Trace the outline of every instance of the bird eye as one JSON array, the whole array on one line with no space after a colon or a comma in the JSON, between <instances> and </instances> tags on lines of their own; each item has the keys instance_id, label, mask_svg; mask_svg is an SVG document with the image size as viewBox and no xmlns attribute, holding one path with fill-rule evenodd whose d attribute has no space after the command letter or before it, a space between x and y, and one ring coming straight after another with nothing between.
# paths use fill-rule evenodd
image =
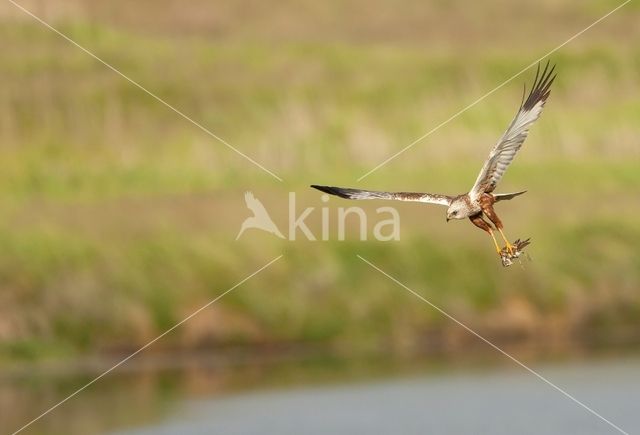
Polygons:
<instances>
[{"instance_id":1,"label":"bird eye","mask_svg":"<svg viewBox=\"0 0 640 435\"><path fill-rule=\"evenodd\" d=\"M458 214L458 212L457 211L453 211L452 215L454 215L454 216Z\"/></svg>"}]
</instances>

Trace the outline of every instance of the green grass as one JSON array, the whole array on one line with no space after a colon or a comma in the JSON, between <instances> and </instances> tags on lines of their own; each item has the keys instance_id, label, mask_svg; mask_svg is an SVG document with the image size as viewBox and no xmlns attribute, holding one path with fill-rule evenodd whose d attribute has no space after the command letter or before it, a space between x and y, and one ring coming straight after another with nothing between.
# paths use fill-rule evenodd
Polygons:
<instances>
[{"instance_id":1,"label":"green grass","mask_svg":"<svg viewBox=\"0 0 640 435\"><path fill-rule=\"evenodd\" d=\"M216 34L183 11L169 20L160 7L145 25L132 23L127 13L107 13L97 5L88 5L95 22L72 12L53 20L57 27L153 92L284 178L281 184L73 46L31 21L3 18L0 58L0 277L0 353L9 358L42 358L70 353L119 351L143 344L284 251L282 260L158 343L155 348L193 348L305 341L354 350L376 347L430 346L427 337L450 334L455 325L359 260L361 254L443 308L490 335L513 331L531 335L588 336L595 329L617 332L638 326L640 276L638 258L640 172L638 166L640 48L632 43L638 8L624 10L552 56L560 72L547 108L500 187L504 191L528 188L529 194L498 207L510 236L533 236L533 263L503 271L487 237L466 223L445 225L442 210L401 204L402 240L397 243L356 242L284 242L254 231L235 242L240 222L247 216L241 192L252 189L284 227L287 191L297 191L302 206L324 206L307 186L316 183L458 193L470 186L486 155L516 111L523 82L531 83L533 71L528 71L358 184L357 178L610 9L608 2L591 2L578 12L569 2L528 11L524 20L493 19L514 13L513 7L496 1L476 10L458 30L447 24L461 17L459 9L411 2L404 13L380 0L375 5L385 18L365 15L354 24L338 12L343 6L330 2L312 14L276 6L257 15L221 3ZM531 30L546 22L545 33L532 40ZM332 211L345 204L334 198L328 206ZM365 204L370 213L379 205Z\"/></svg>"}]
</instances>

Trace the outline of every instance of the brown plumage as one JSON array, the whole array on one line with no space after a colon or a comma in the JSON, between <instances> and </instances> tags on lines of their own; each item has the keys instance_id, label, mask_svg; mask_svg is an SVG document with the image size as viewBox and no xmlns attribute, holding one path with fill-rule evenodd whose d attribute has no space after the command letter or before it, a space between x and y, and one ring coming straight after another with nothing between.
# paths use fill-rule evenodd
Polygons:
<instances>
[{"instance_id":1,"label":"brown plumage","mask_svg":"<svg viewBox=\"0 0 640 435\"><path fill-rule=\"evenodd\" d=\"M498 229L502 229L503 226L501 221L494 210L493 205L496 201L496 198L492 195L487 193L483 193L480 198L479 202L483 213L494 225Z\"/></svg>"},{"instance_id":2,"label":"brown plumage","mask_svg":"<svg viewBox=\"0 0 640 435\"><path fill-rule=\"evenodd\" d=\"M527 137L530 127L539 117L550 93L550 88L555 78L554 67L547 63L543 70L538 66L533 85L529 94L522 101L515 117L496 145L491 150L471 190L467 193L457 196L426 193L373 191L329 186L314 185L310 186L326 193L349 199L381 199L422 202L447 206L447 220L468 218L477 227L490 234L494 242L498 256L503 251L496 241L491 224L485 221L484 216L490 221L505 241L507 251L513 254L513 259L519 255L518 248L509 243L503 232L503 224L493 208L496 202L509 200L526 192L526 191L504 194L495 194L494 190ZM521 243L521 247L527 246Z\"/></svg>"}]
</instances>

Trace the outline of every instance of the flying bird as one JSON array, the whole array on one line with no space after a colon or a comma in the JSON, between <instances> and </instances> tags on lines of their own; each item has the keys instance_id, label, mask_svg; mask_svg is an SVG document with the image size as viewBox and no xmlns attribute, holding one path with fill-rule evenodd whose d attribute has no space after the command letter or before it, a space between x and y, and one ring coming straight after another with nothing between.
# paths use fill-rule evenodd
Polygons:
<instances>
[{"instance_id":1,"label":"flying bird","mask_svg":"<svg viewBox=\"0 0 640 435\"><path fill-rule=\"evenodd\" d=\"M242 224L239 232L236 238L237 241L246 229L255 228L271 233L281 238L285 238L269 215L264 206L250 191L245 193L245 202L248 209L253 212L253 216L248 217Z\"/></svg>"},{"instance_id":2,"label":"flying bird","mask_svg":"<svg viewBox=\"0 0 640 435\"><path fill-rule=\"evenodd\" d=\"M412 201L447 206L446 220L467 218L477 227L488 233L492 238L498 255L503 257L504 252L499 246L494 233L494 229L498 231L506 244L506 250L515 257L518 253L518 245L510 244L503 231L503 224L494 209L494 204L499 201L510 200L526 192L526 190L513 193L497 194L494 190L525 140L531 126L539 117L550 94L550 88L556 76L554 72L555 66L549 67L549 61L541 72L538 64L533 86L525 100L526 88L517 114L495 146L491 150L470 192L455 196L429 193L372 191L319 185L310 185L315 189L344 198L357 200L374 199ZM492 223L486 222L485 217Z\"/></svg>"}]
</instances>

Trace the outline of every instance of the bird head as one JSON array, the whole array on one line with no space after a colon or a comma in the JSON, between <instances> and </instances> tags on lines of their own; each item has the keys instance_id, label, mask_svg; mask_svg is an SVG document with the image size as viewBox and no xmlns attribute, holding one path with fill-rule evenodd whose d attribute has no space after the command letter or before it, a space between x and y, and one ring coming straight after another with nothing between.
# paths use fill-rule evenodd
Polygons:
<instances>
[{"instance_id":1,"label":"bird head","mask_svg":"<svg viewBox=\"0 0 640 435\"><path fill-rule=\"evenodd\" d=\"M463 219L467 217L467 214L465 204L461 202L453 201L447 210L446 219L448 221L454 219Z\"/></svg>"}]
</instances>

